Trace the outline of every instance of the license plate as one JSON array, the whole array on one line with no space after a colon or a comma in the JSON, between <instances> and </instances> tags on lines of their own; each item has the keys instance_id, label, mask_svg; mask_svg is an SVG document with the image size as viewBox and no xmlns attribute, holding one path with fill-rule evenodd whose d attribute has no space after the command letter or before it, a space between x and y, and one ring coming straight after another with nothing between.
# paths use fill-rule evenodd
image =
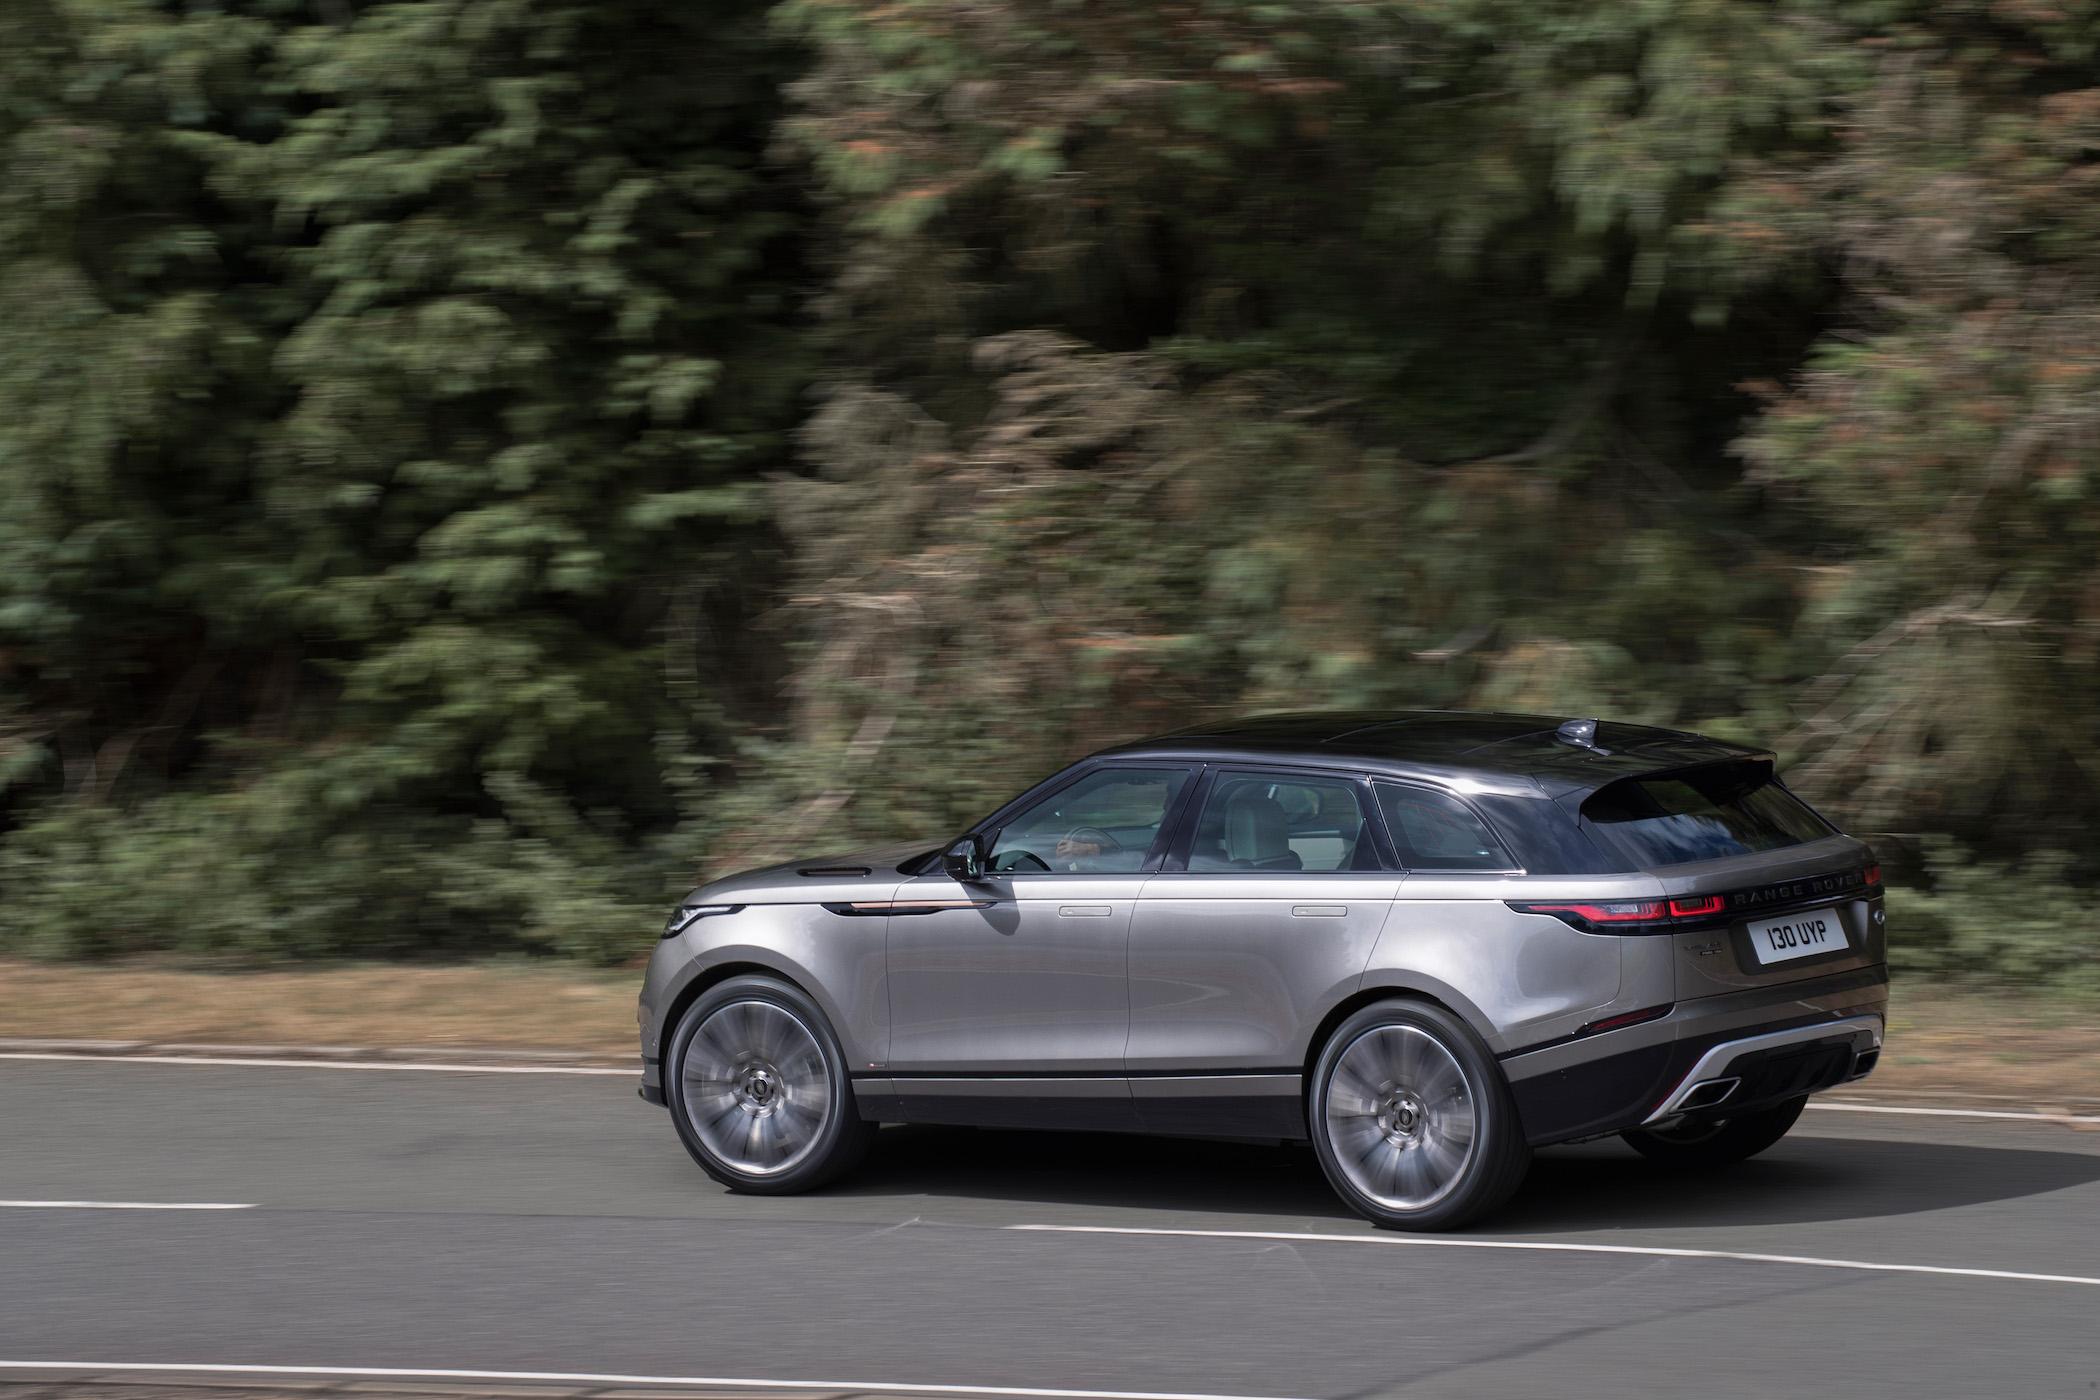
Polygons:
<instances>
[{"instance_id":1,"label":"license plate","mask_svg":"<svg viewBox=\"0 0 2100 1400\"><path fill-rule=\"evenodd\" d=\"M1786 918L1750 922L1747 926L1751 944L1758 962L1766 965L1833 952L1849 946L1843 926L1834 909L1797 914Z\"/></svg>"}]
</instances>

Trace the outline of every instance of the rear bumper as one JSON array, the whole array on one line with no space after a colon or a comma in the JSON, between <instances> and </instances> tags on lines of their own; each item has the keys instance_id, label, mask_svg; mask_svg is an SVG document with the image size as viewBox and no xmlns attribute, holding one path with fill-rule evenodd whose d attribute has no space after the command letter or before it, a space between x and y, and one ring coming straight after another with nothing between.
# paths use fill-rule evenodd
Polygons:
<instances>
[{"instance_id":1,"label":"rear bumper","mask_svg":"<svg viewBox=\"0 0 2100 1400\"><path fill-rule=\"evenodd\" d=\"M1886 968L1876 967L1788 985L1782 989L1700 999L1679 1005L1664 1019L1503 1058L1527 1137L1534 1146L1602 1136L1683 1116L1725 1117L1833 1087L1871 1070L1883 1040L1887 997Z\"/></svg>"},{"instance_id":2,"label":"rear bumper","mask_svg":"<svg viewBox=\"0 0 2100 1400\"><path fill-rule=\"evenodd\" d=\"M1824 1090L1862 1075L1872 1068L1882 1044L1885 1023L1879 1015L1861 1015L1724 1041L1707 1049L1643 1121L1645 1126L1688 1115L1724 1116Z\"/></svg>"}]
</instances>

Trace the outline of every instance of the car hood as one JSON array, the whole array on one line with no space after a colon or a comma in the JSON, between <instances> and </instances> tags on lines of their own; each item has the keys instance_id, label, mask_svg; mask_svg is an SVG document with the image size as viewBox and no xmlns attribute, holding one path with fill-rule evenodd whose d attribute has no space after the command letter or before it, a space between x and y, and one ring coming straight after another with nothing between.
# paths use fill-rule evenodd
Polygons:
<instances>
[{"instance_id":1,"label":"car hood","mask_svg":"<svg viewBox=\"0 0 2100 1400\"><path fill-rule=\"evenodd\" d=\"M887 896L904 878L899 865L942 848L938 840L894 843L845 853L802 858L721 878L695 890L685 902L753 904L830 902Z\"/></svg>"}]
</instances>

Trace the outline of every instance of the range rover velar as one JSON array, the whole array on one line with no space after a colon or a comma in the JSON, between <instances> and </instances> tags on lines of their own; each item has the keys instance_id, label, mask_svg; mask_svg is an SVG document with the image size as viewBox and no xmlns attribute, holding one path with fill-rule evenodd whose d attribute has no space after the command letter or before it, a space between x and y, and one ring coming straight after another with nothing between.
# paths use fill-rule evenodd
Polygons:
<instances>
[{"instance_id":1,"label":"range rover velar","mask_svg":"<svg viewBox=\"0 0 2100 1400\"><path fill-rule=\"evenodd\" d=\"M679 1138L710 1176L741 1192L784 1193L816 1187L853 1165L883 1122L1115 1130L1310 1143L1334 1188L1353 1209L1387 1227L1442 1230L1478 1217L1509 1197L1536 1147L1617 1134L1649 1157L1701 1168L1745 1159L1781 1139L1810 1095L1868 1074L1882 1047L1887 991L1883 890L1874 856L1786 788L1767 752L1655 727L1523 715L1411 712L1277 715L1203 726L1093 754L1018 796L956 839L798 861L709 883L682 901L650 963L640 1007L645 1099L667 1106Z\"/></svg>"}]
</instances>

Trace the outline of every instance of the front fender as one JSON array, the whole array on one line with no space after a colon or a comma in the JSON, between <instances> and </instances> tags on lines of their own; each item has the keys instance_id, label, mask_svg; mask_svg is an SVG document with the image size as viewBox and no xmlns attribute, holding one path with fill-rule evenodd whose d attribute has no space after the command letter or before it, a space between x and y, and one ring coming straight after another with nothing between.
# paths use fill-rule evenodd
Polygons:
<instances>
[{"instance_id":1,"label":"front fender","mask_svg":"<svg viewBox=\"0 0 2100 1400\"><path fill-rule=\"evenodd\" d=\"M651 962L641 1003L641 1047L645 1059L660 1059L664 1041L693 994L724 977L750 971L790 981L815 1001L837 1035L851 1072L879 1067L887 1060L890 1026L885 963L887 918L841 916L815 904L750 905L734 914L702 919L685 932L660 944Z\"/></svg>"}]
</instances>

